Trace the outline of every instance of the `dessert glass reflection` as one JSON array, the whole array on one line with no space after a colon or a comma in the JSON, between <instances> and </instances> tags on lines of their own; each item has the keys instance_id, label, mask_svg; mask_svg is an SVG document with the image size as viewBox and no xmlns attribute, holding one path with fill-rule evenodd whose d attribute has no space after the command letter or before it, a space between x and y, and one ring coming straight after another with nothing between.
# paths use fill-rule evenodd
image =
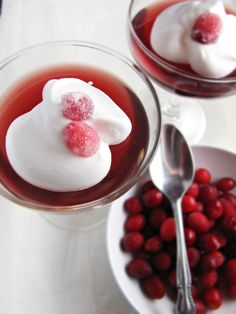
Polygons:
<instances>
[{"instance_id":1,"label":"dessert glass reflection","mask_svg":"<svg viewBox=\"0 0 236 314\"><path fill-rule=\"evenodd\" d=\"M53 214L47 217L58 217L60 226L66 219L64 213L76 213L76 220L74 215L68 219L82 221L82 227L96 223L96 213L102 213L102 208L117 198L130 188L147 168L158 145L161 126L161 117L159 103L154 88L144 73L132 62L125 57L105 47L90 43L73 41L60 41L40 44L21 51L1 62L0 71L1 90L0 107L0 191L3 196L16 203L26 207Z\"/></svg>"},{"instance_id":2,"label":"dessert glass reflection","mask_svg":"<svg viewBox=\"0 0 236 314\"><path fill-rule=\"evenodd\" d=\"M197 142L203 134L206 123L203 111L197 101L192 101L193 97L205 99L210 99L232 95L236 93L236 40L232 30L236 28L236 1L206 0L132 0L129 9L129 32L130 44L133 55L140 66L158 85L163 87L174 96L169 98L169 103L163 109L163 118L177 125L191 142Z\"/></svg>"}]
</instances>

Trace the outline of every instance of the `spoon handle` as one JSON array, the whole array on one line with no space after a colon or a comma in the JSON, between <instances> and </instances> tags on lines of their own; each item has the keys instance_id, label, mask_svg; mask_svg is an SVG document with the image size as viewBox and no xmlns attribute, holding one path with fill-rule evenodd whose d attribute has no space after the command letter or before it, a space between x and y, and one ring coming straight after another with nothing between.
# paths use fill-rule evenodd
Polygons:
<instances>
[{"instance_id":1,"label":"spoon handle","mask_svg":"<svg viewBox=\"0 0 236 314\"><path fill-rule=\"evenodd\" d=\"M185 241L184 232L181 204L181 199L176 200L178 201L172 203L173 212L176 224L176 230L177 252L177 282L178 294L176 306L176 314L195 314L195 308L191 293L191 275L188 261Z\"/></svg>"}]
</instances>

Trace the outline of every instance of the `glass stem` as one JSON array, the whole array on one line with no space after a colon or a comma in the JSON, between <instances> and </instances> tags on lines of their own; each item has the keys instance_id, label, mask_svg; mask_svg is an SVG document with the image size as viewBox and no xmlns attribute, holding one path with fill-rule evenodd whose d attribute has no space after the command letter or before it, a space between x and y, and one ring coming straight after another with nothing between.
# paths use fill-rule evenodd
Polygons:
<instances>
[{"instance_id":1,"label":"glass stem","mask_svg":"<svg viewBox=\"0 0 236 314\"><path fill-rule=\"evenodd\" d=\"M180 97L174 94L172 94L167 100L167 104L163 109L163 113L169 121L174 120L178 120L180 117Z\"/></svg>"}]
</instances>

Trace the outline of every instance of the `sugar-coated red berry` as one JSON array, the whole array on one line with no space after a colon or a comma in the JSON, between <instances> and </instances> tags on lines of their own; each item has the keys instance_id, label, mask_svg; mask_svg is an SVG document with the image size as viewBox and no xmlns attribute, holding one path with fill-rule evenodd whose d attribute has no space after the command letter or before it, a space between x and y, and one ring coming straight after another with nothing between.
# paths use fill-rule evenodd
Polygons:
<instances>
[{"instance_id":1,"label":"sugar-coated red berry","mask_svg":"<svg viewBox=\"0 0 236 314\"><path fill-rule=\"evenodd\" d=\"M195 305L195 314L206 314L207 311L206 308L205 304L199 299L198 299L194 301Z\"/></svg>"},{"instance_id":2,"label":"sugar-coated red berry","mask_svg":"<svg viewBox=\"0 0 236 314\"><path fill-rule=\"evenodd\" d=\"M144 239L143 235L139 232L135 231L131 232L130 232L124 235L122 241L122 247L126 252L130 252L132 253L137 252L142 248L144 243Z\"/></svg>"},{"instance_id":3,"label":"sugar-coated red berry","mask_svg":"<svg viewBox=\"0 0 236 314\"><path fill-rule=\"evenodd\" d=\"M229 259L225 262L224 267L224 277L227 282L227 283L232 284L236 284L236 258L232 259Z\"/></svg>"},{"instance_id":4,"label":"sugar-coated red berry","mask_svg":"<svg viewBox=\"0 0 236 314\"><path fill-rule=\"evenodd\" d=\"M187 248L187 255L189 263L189 266L192 268L196 267L198 263L200 258L200 254L199 250L194 247L191 247Z\"/></svg>"},{"instance_id":5,"label":"sugar-coated red berry","mask_svg":"<svg viewBox=\"0 0 236 314\"><path fill-rule=\"evenodd\" d=\"M140 258L132 258L134 259L130 260L126 267L126 270L129 276L133 278L140 279L142 279L149 276L153 274L152 268L150 264L147 260Z\"/></svg>"},{"instance_id":6,"label":"sugar-coated red berry","mask_svg":"<svg viewBox=\"0 0 236 314\"><path fill-rule=\"evenodd\" d=\"M124 210L129 214L137 214L141 212L142 212L143 209L141 201L139 197L133 196L126 200L124 204Z\"/></svg>"},{"instance_id":7,"label":"sugar-coated red berry","mask_svg":"<svg viewBox=\"0 0 236 314\"><path fill-rule=\"evenodd\" d=\"M167 216L166 212L164 208L155 208L150 212L148 220L151 227L155 229L158 229L164 220L166 220Z\"/></svg>"},{"instance_id":8,"label":"sugar-coated red berry","mask_svg":"<svg viewBox=\"0 0 236 314\"><path fill-rule=\"evenodd\" d=\"M209 184L211 180L211 176L212 178L210 171L204 168L198 168L195 172L195 174L194 181L200 184Z\"/></svg>"},{"instance_id":9,"label":"sugar-coated red berry","mask_svg":"<svg viewBox=\"0 0 236 314\"><path fill-rule=\"evenodd\" d=\"M209 203L210 202L218 199L219 193L217 189L214 185L210 184L205 184L201 186L200 189L198 197L198 200L205 204Z\"/></svg>"},{"instance_id":10,"label":"sugar-coated red berry","mask_svg":"<svg viewBox=\"0 0 236 314\"><path fill-rule=\"evenodd\" d=\"M224 192L228 192L233 189L236 185L236 181L233 178L229 177L224 177L220 179L215 183L217 184L215 184L218 189Z\"/></svg>"},{"instance_id":11,"label":"sugar-coated red berry","mask_svg":"<svg viewBox=\"0 0 236 314\"><path fill-rule=\"evenodd\" d=\"M236 299L236 283L232 284L231 284L227 286L227 293L228 297L230 297L232 299Z\"/></svg>"},{"instance_id":12,"label":"sugar-coated red berry","mask_svg":"<svg viewBox=\"0 0 236 314\"><path fill-rule=\"evenodd\" d=\"M216 42L221 32L223 24L221 19L220 16L211 12L206 11L199 15L195 22L193 26L191 35L192 39L202 44L211 44Z\"/></svg>"},{"instance_id":13,"label":"sugar-coated red berry","mask_svg":"<svg viewBox=\"0 0 236 314\"><path fill-rule=\"evenodd\" d=\"M215 220L220 218L223 212L223 206L220 200L218 199L216 200L211 201L206 205L205 212L206 214L209 219L211 219Z\"/></svg>"},{"instance_id":14,"label":"sugar-coated red berry","mask_svg":"<svg viewBox=\"0 0 236 314\"><path fill-rule=\"evenodd\" d=\"M199 192L199 186L197 182L193 182L188 189L186 193L186 194L191 196L195 198L198 196Z\"/></svg>"},{"instance_id":15,"label":"sugar-coated red berry","mask_svg":"<svg viewBox=\"0 0 236 314\"><path fill-rule=\"evenodd\" d=\"M209 272L205 272L200 274L198 278L200 284L202 288L210 288L215 286L217 282L218 278L218 273L216 271L213 271Z\"/></svg>"},{"instance_id":16,"label":"sugar-coated red berry","mask_svg":"<svg viewBox=\"0 0 236 314\"><path fill-rule=\"evenodd\" d=\"M170 255L166 252L162 251L164 252L157 253L153 258L152 261L153 265L156 270L165 270L169 269L172 263Z\"/></svg>"},{"instance_id":17,"label":"sugar-coated red berry","mask_svg":"<svg viewBox=\"0 0 236 314\"><path fill-rule=\"evenodd\" d=\"M100 138L97 132L94 128L83 122L71 122L64 127L63 134L64 140L67 146L71 151L71 152L77 156L84 157L89 157L93 155L98 151L100 144Z\"/></svg>"},{"instance_id":18,"label":"sugar-coated red berry","mask_svg":"<svg viewBox=\"0 0 236 314\"><path fill-rule=\"evenodd\" d=\"M193 211L195 211L197 204L196 205L196 200L193 196L189 195L188 196L187 194L183 196L182 201L182 212L185 213L189 213Z\"/></svg>"},{"instance_id":19,"label":"sugar-coated red berry","mask_svg":"<svg viewBox=\"0 0 236 314\"><path fill-rule=\"evenodd\" d=\"M171 241L175 238L176 234L176 228L175 219L171 217L169 218L168 218L161 224L160 229L160 235L162 239L162 240L167 242Z\"/></svg>"},{"instance_id":20,"label":"sugar-coated red berry","mask_svg":"<svg viewBox=\"0 0 236 314\"><path fill-rule=\"evenodd\" d=\"M197 238L196 233L193 229L188 227L184 227L184 229L185 241L187 246L191 246L195 243Z\"/></svg>"},{"instance_id":21,"label":"sugar-coated red berry","mask_svg":"<svg viewBox=\"0 0 236 314\"><path fill-rule=\"evenodd\" d=\"M145 219L144 215L140 214L133 214L126 219L125 224L125 230L128 231L139 231L143 229L145 225Z\"/></svg>"},{"instance_id":22,"label":"sugar-coated red berry","mask_svg":"<svg viewBox=\"0 0 236 314\"><path fill-rule=\"evenodd\" d=\"M146 207L150 207L152 208L157 206L161 204L163 200L164 197L162 193L157 189L153 189L146 191L143 195L143 200L144 204Z\"/></svg>"},{"instance_id":23,"label":"sugar-coated red berry","mask_svg":"<svg viewBox=\"0 0 236 314\"><path fill-rule=\"evenodd\" d=\"M164 283L160 277L156 275L153 275L149 277L144 279L141 284L142 289L144 293L148 298L153 299L159 299L163 298L166 292Z\"/></svg>"},{"instance_id":24,"label":"sugar-coated red berry","mask_svg":"<svg viewBox=\"0 0 236 314\"><path fill-rule=\"evenodd\" d=\"M208 231L210 227L209 221L208 219L203 213L199 212L193 212L191 213L190 213L187 219L187 223L189 227L190 227L195 231L198 233L203 233Z\"/></svg>"},{"instance_id":25,"label":"sugar-coated red berry","mask_svg":"<svg viewBox=\"0 0 236 314\"><path fill-rule=\"evenodd\" d=\"M151 237L145 241L144 246L144 250L149 253L155 253L159 252L162 248L163 247L163 243L160 237L156 235L155 235Z\"/></svg>"},{"instance_id":26,"label":"sugar-coated red berry","mask_svg":"<svg viewBox=\"0 0 236 314\"><path fill-rule=\"evenodd\" d=\"M62 112L64 116L68 119L75 121L83 121L89 118L92 114L94 110L94 105L92 100L90 96L82 92L70 92L62 96Z\"/></svg>"}]
</instances>

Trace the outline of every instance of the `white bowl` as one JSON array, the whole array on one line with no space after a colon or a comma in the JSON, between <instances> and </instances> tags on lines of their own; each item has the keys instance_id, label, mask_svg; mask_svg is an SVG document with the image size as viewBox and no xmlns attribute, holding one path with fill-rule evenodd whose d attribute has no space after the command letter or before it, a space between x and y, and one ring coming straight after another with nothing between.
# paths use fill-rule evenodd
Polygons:
<instances>
[{"instance_id":1,"label":"white bowl","mask_svg":"<svg viewBox=\"0 0 236 314\"><path fill-rule=\"evenodd\" d=\"M113 203L109 214L107 228L107 247L110 264L115 278L120 288L124 295L133 307L141 314L166 314L174 312L174 303L167 297L153 301L145 297L140 288L136 280L131 279L126 273L125 268L126 265L131 258L131 255L122 251L120 247L120 241L124 234L124 223L127 216L124 211L123 208L124 201L130 196L134 195L139 186L148 179L148 174L146 177L142 177L136 185L119 199ZM192 148L195 161L196 168L201 167L208 168L212 173L214 180L223 176L230 176L236 179L236 155L230 152L220 149L207 146L195 146ZM209 312L212 313L220 313L235 314L236 301L224 301L223 304L218 310Z\"/></svg>"}]
</instances>

